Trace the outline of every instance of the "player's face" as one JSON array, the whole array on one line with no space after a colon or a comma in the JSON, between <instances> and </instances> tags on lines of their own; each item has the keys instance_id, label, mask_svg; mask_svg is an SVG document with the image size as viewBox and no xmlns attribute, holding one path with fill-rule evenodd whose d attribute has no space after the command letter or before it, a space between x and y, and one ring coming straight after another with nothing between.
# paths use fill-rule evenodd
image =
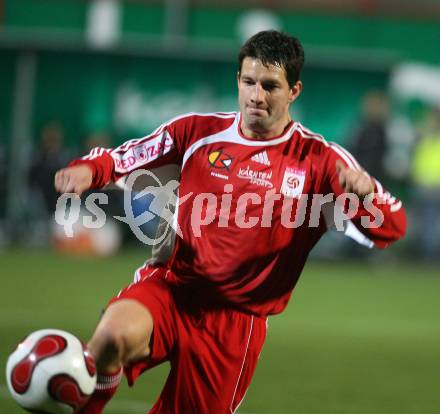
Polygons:
<instances>
[{"instance_id":1,"label":"player's face","mask_svg":"<svg viewBox=\"0 0 440 414\"><path fill-rule=\"evenodd\" d=\"M271 64L267 66L263 65L261 61L257 59L247 57L243 60L240 73L238 75L238 94L240 110L242 115L242 122L241 126L243 134L255 138L269 138L281 134L287 124L290 120L289 110L289 106L299 95L303 86L299 80L292 88L290 88L286 77L285 69L279 66Z\"/></svg>"}]
</instances>

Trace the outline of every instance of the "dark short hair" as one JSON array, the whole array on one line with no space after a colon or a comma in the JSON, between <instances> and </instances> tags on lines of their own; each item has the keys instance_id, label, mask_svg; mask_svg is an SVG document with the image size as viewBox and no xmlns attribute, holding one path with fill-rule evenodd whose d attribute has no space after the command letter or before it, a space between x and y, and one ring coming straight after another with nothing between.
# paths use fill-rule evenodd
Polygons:
<instances>
[{"instance_id":1,"label":"dark short hair","mask_svg":"<svg viewBox=\"0 0 440 414\"><path fill-rule=\"evenodd\" d=\"M286 76L289 86L292 87L299 80L301 71L304 63L304 51L300 41L296 38L284 33L274 30L269 30L265 31L261 31L249 38L241 48L238 56L239 72L240 74L243 60L247 57L258 59L266 66L272 64L277 64L284 68L286 72Z\"/></svg>"}]
</instances>

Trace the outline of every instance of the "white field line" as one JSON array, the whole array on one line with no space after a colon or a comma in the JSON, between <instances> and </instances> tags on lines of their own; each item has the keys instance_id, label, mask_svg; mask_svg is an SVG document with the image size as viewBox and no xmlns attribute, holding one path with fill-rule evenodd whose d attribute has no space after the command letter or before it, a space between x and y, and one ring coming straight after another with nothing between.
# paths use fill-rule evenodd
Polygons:
<instances>
[{"instance_id":1,"label":"white field line","mask_svg":"<svg viewBox=\"0 0 440 414\"><path fill-rule=\"evenodd\" d=\"M113 400L106 408L106 412L122 413L131 414L139 414L141 413L146 414L153 404L149 402L142 402L138 400ZM0 400L12 399L12 398L6 385L0 384ZM253 413L240 411L236 414L255 414Z\"/></svg>"}]
</instances>

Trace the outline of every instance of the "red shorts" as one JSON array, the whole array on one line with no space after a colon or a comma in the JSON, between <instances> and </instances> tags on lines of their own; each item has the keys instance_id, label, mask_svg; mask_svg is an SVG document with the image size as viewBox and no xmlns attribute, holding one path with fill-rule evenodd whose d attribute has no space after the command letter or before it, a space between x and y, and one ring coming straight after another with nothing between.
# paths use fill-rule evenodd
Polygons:
<instances>
[{"instance_id":1,"label":"red shorts","mask_svg":"<svg viewBox=\"0 0 440 414\"><path fill-rule=\"evenodd\" d=\"M130 385L144 371L165 361L170 361L171 371L161 395L149 414L230 414L236 411L243 398L252 378L266 335L266 318L223 307L215 307L197 306L186 288L174 283L172 272L160 267L146 267L138 272L138 281L123 289L112 302L127 298L137 300L149 310L153 318L154 326L150 346L151 352L148 358L125 368L125 373Z\"/></svg>"}]
</instances>

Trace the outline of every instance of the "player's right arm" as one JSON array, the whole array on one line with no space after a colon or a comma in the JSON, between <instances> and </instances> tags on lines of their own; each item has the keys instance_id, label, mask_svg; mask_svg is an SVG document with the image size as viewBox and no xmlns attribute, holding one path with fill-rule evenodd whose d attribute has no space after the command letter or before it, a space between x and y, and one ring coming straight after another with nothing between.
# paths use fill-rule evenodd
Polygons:
<instances>
[{"instance_id":1,"label":"player's right arm","mask_svg":"<svg viewBox=\"0 0 440 414\"><path fill-rule=\"evenodd\" d=\"M183 138L186 134L184 130L186 124L184 120L179 122L170 122L161 126L151 134L142 138L130 140L115 148L93 148L88 155L71 162L68 167L57 172L55 176L55 189L62 193L73 192L79 195L89 189L101 188L111 183L123 183L126 176L137 169L142 168L150 169L169 164L180 164L183 145Z\"/></svg>"}]
</instances>

